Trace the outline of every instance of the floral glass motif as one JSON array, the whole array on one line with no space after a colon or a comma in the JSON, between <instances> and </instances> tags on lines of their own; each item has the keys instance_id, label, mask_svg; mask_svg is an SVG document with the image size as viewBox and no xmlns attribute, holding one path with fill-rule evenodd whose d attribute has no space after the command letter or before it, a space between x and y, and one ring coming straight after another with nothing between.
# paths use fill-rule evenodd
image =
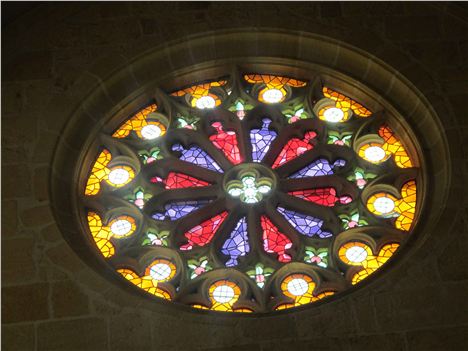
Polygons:
<instances>
[{"instance_id":1,"label":"floral glass motif","mask_svg":"<svg viewBox=\"0 0 468 351\"><path fill-rule=\"evenodd\" d=\"M168 246L168 241L167 239L169 235L169 231L161 230L163 231L148 231L143 239L142 244L142 246L150 245L151 246Z\"/></svg>"},{"instance_id":2,"label":"floral glass motif","mask_svg":"<svg viewBox=\"0 0 468 351\"><path fill-rule=\"evenodd\" d=\"M328 249L326 248L315 248L310 246L306 246L305 249L305 255L304 260L305 262L315 264L321 267L326 268L328 265Z\"/></svg>"},{"instance_id":3,"label":"floral glass motif","mask_svg":"<svg viewBox=\"0 0 468 351\"><path fill-rule=\"evenodd\" d=\"M85 215L87 237L107 263L122 276L122 280L155 297L186 304L196 309L236 313L264 313L310 304L342 292L371 275L390 259L414 229L421 205L417 187L423 186L417 159L412 150L419 150L408 137L394 133L407 129L400 120L389 113L383 123L366 106L379 106L378 100L362 102L328 86L309 86L309 81L280 75L249 73L198 82L169 94L158 91L158 101L164 101L164 105L148 104L116 126L112 124L103 129L99 147L90 154L83 169L85 180L79 182L79 200Z\"/></svg>"},{"instance_id":4,"label":"floral glass motif","mask_svg":"<svg viewBox=\"0 0 468 351\"><path fill-rule=\"evenodd\" d=\"M266 268L263 264L259 263L255 266L255 269L246 272L247 275L255 281L257 285L261 288L263 288L268 277L272 275L275 269L267 267Z\"/></svg>"},{"instance_id":5,"label":"floral glass motif","mask_svg":"<svg viewBox=\"0 0 468 351\"><path fill-rule=\"evenodd\" d=\"M187 265L189 269L190 273L190 279L194 279L203 274L211 270L212 270L212 266L209 264L209 260L208 257L204 256L200 258L188 260Z\"/></svg>"}]
</instances>

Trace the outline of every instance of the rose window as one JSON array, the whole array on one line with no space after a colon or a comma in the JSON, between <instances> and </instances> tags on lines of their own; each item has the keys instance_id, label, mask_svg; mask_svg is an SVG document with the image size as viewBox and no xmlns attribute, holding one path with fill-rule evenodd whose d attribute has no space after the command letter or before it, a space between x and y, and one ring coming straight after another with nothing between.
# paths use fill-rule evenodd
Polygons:
<instances>
[{"instance_id":1,"label":"rose window","mask_svg":"<svg viewBox=\"0 0 468 351\"><path fill-rule=\"evenodd\" d=\"M160 298L200 309L228 312L259 313L291 308L333 298L348 289L361 285L390 259L406 241L414 227L418 209L417 185L421 182L415 145L402 121L381 108L375 100L354 92L345 85L263 74L234 74L220 79L198 83L173 91L156 93L154 100L126 115L118 114L103 127L88 152L88 157L82 167L84 175L79 197L86 225L85 230L97 252L122 280L146 296Z\"/></svg>"}]
</instances>

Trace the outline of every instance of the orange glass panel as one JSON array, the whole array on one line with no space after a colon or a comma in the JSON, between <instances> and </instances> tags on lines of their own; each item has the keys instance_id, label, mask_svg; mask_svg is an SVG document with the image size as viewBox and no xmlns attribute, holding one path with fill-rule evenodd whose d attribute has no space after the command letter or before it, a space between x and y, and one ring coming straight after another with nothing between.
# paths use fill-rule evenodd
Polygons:
<instances>
[{"instance_id":1,"label":"orange glass panel","mask_svg":"<svg viewBox=\"0 0 468 351\"><path fill-rule=\"evenodd\" d=\"M333 100L336 102L335 105L336 107L341 109L344 111L351 109L355 114L361 117L368 117L372 115L372 112L364 107L364 106L360 104L348 97L338 92L326 87L323 87L323 92L324 96Z\"/></svg>"},{"instance_id":2,"label":"orange glass panel","mask_svg":"<svg viewBox=\"0 0 468 351\"><path fill-rule=\"evenodd\" d=\"M222 81L215 81L197 85L192 86L188 88L177 91L171 94L173 96L180 96L178 97L184 96L188 94L191 96L191 103L190 101L192 107L198 107L197 103L201 98L210 96L214 101L214 106L212 107L218 106L222 103L219 97L209 92L212 87L220 87L226 85L227 81L220 80Z\"/></svg>"},{"instance_id":3,"label":"orange glass panel","mask_svg":"<svg viewBox=\"0 0 468 351\"><path fill-rule=\"evenodd\" d=\"M255 84L265 84L266 88L262 89L259 93L258 100L264 103L271 103L282 102L286 97L287 93L284 87L287 85L291 87L302 87L306 86L306 82L291 78L279 76L271 75L252 74L248 75L244 75L244 78L247 82ZM269 98L268 93L273 93Z\"/></svg>"},{"instance_id":4,"label":"orange glass panel","mask_svg":"<svg viewBox=\"0 0 468 351\"><path fill-rule=\"evenodd\" d=\"M364 159L370 162L377 164L383 162L393 155L396 165L401 168L406 168L413 167L413 164L405 148L389 127L384 125L379 128L379 135L383 140L382 144L375 142L366 144L361 147L358 152L359 156ZM381 156L376 159L370 159L366 154L366 150L372 147L375 149L380 147Z\"/></svg>"},{"instance_id":5,"label":"orange glass panel","mask_svg":"<svg viewBox=\"0 0 468 351\"><path fill-rule=\"evenodd\" d=\"M395 162L398 167L405 168L413 167L413 165L408 154L406 150L402 144L397 138L393 132L389 127L384 125L379 130L379 135L386 141L382 146L385 151L394 155Z\"/></svg>"}]
</instances>

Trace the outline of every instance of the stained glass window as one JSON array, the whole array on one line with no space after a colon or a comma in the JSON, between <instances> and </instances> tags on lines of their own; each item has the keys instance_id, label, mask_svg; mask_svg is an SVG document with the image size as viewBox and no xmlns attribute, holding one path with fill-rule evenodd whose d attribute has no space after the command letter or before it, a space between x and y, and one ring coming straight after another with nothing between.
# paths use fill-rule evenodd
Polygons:
<instances>
[{"instance_id":1,"label":"stained glass window","mask_svg":"<svg viewBox=\"0 0 468 351\"><path fill-rule=\"evenodd\" d=\"M362 101L347 84L309 78L250 72L244 72L209 79L165 92L159 89L154 102L139 107L125 119L105 126L84 161L78 198L82 207L84 230L97 255L122 276L122 281L154 297L185 304L204 312L261 313L289 309L338 296L352 286L361 284L391 258L414 229L421 204L418 188L423 182L412 134L401 118L389 111L384 119L373 112L383 110L379 99Z\"/></svg>"}]
</instances>

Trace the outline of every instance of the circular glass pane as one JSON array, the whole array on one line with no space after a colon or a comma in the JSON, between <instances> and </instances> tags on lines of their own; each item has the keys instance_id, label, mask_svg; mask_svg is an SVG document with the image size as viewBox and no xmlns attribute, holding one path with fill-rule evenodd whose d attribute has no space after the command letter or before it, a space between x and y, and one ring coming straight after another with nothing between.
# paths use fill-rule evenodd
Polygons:
<instances>
[{"instance_id":1,"label":"circular glass pane","mask_svg":"<svg viewBox=\"0 0 468 351\"><path fill-rule=\"evenodd\" d=\"M247 312L264 313L311 303L341 293L354 284L359 284L388 261L412 231L418 216L418 185L422 183L417 159L410 151L417 150L412 141L393 131L410 129L388 111L386 122L381 122L357 97L345 95L337 88L310 89L309 81L283 76L245 73L216 80L205 80L190 87L163 93L158 88L158 100L167 102L159 107L155 102L122 120L116 131L114 124L104 128L96 141L83 171L86 176L79 198L84 217L86 236L96 245L96 253L102 255L110 267L120 273L125 281L154 296L200 308L228 312ZM373 145L367 149L361 147L364 140L381 140L381 146ZM333 106L323 111L323 103L331 100L342 109ZM161 129L152 122L156 115L162 119ZM377 98L371 105L384 110ZM382 164L376 161L391 158L394 162ZM127 165L110 167L115 161ZM284 271L298 273L285 277ZM100 186L107 181L113 186ZM238 113L241 104L243 114Z\"/></svg>"},{"instance_id":2,"label":"circular glass pane","mask_svg":"<svg viewBox=\"0 0 468 351\"><path fill-rule=\"evenodd\" d=\"M377 146L371 146L367 148L366 148L364 152L365 156L366 159L372 162L373 162L377 163L381 161L386 157L386 153L385 152L381 147Z\"/></svg>"},{"instance_id":3,"label":"circular glass pane","mask_svg":"<svg viewBox=\"0 0 468 351\"><path fill-rule=\"evenodd\" d=\"M216 287L213 291L213 297L216 302L222 303L226 303L230 301L234 298L235 294L234 289L231 287L227 285L221 285Z\"/></svg>"},{"instance_id":4,"label":"circular glass pane","mask_svg":"<svg viewBox=\"0 0 468 351\"><path fill-rule=\"evenodd\" d=\"M300 296L304 295L307 292L309 284L304 279L300 278L295 278L288 282L287 287L288 292L295 296Z\"/></svg>"},{"instance_id":5,"label":"circular glass pane","mask_svg":"<svg viewBox=\"0 0 468 351\"><path fill-rule=\"evenodd\" d=\"M132 228L132 224L127 220L122 219L114 222L112 224L110 228L112 232L115 236L124 236L130 232Z\"/></svg>"},{"instance_id":6,"label":"circular glass pane","mask_svg":"<svg viewBox=\"0 0 468 351\"><path fill-rule=\"evenodd\" d=\"M394 210L395 206L395 204L393 200L387 197L383 196L384 197L378 197L374 202L374 206L376 210L384 214L390 213Z\"/></svg>"},{"instance_id":7,"label":"circular glass pane","mask_svg":"<svg viewBox=\"0 0 468 351\"><path fill-rule=\"evenodd\" d=\"M162 131L161 130L158 126L153 124L151 124L144 126L141 130L142 137L149 140L157 138L160 136L161 136Z\"/></svg>"},{"instance_id":8,"label":"circular glass pane","mask_svg":"<svg viewBox=\"0 0 468 351\"><path fill-rule=\"evenodd\" d=\"M335 107L331 107L326 109L323 114L326 121L331 122L338 122L342 120L344 116L344 112L340 109Z\"/></svg>"},{"instance_id":9,"label":"circular glass pane","mask_svg":"<svg viewBox=\"0 0 468 351\"><path fill-rule=\"evenodd\" d=\"M108 177L110 182L117 185L121 185L127 183L130 177L130 176L129 172L125 169L121 168L116 168L112 170L111 170Z\"/></svg>"}]
</instances>

